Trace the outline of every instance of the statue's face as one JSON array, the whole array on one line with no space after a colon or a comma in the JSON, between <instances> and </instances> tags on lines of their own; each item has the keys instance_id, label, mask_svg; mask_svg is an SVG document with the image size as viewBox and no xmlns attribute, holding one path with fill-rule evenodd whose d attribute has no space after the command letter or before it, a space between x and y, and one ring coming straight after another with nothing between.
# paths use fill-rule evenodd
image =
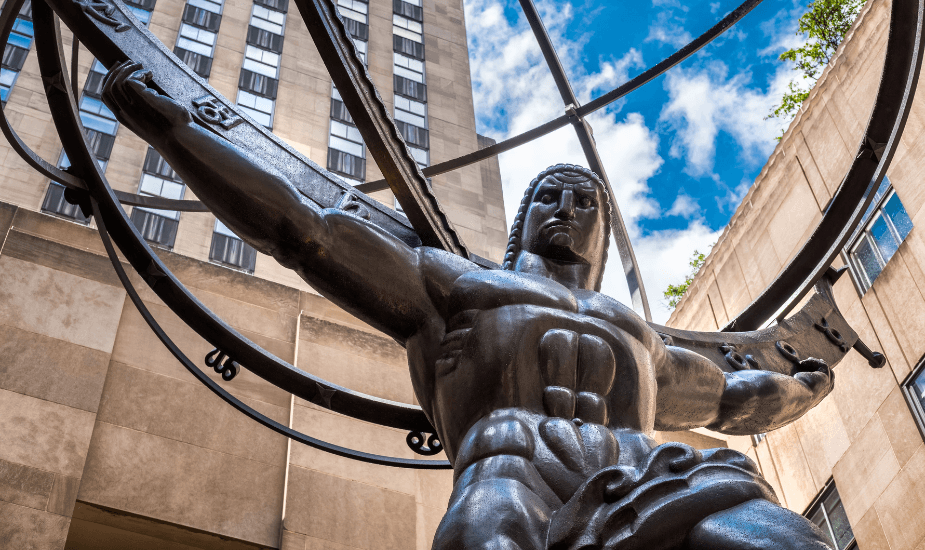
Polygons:
<instances>
[{"instance_id":1,"label":"statue's face","mask_svg":"<svg viewBox=\"0 0 925 550\"><path fill-rule=\"evenodd\" d=\"M593 264L601 262L605 238L605 218L601 208L603 200L601 187L592 181L562 182L552 177L548 177L537 185L526 215L522 236L522 249L547 258L568 262L577 262Z\"/></svg>"}]
</instances>

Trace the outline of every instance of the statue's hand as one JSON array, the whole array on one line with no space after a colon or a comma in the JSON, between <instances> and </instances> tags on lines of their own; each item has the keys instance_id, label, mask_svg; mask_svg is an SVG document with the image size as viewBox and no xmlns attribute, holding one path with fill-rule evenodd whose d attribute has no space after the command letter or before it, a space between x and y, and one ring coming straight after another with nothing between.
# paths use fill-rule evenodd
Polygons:
<instances>
[{"instance_id":1,"label":"statue's hand","mask_svg":"<svg viewBox=\"0 0 925 550\"><path fill-rule=\"evenodd\" d=\"M152 72L144 70L140 64L129 60L114 67L107 75L104 81L102 97L103 101L112 111L120 122L149 143L156 144L158 137L168 134L173 128L190 123L192 119L190 112L174 100L155 91L146 85L153 79Z\"/></svg>"},{"instance_id":2,"label":"statue's hand","mask_svg":"<svg viewBox=\"0 0 925 550\"><path fill-rule=\"evenodd\" d=\"M811 357L799 362L797 366L798 372L794 374L794 377L809 389L812 393L814 403L818 403L834 389L834 373L825 361Z\"/></svg>"}]
</instances>

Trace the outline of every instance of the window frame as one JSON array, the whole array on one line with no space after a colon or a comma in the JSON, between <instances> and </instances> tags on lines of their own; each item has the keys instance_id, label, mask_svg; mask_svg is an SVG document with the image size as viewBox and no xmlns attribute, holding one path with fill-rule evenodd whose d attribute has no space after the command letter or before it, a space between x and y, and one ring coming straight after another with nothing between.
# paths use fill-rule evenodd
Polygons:
<instances>
[{"instance_id":1,"label":"window frame","mask_svg":"<svg viewBox=\"0 0 925 550\"><path fill-rule=\"evenodd\" d=\"M824 502L833 492L837 492L837 487L834 481L834 478L830 478L804 511L802 516L811 521L810 517L817 509L821 510L826 520L831 540L835 545L837 550L838 543L832 528L831 522L829 519L828 513L825 509ZM858 550L859 548L856 536L853 531L854 527L849 523L849 527L851 528L852 538L845 547L844 550ZM839 500L842 501L842 508L844 508L842 500L839 493Z\"/></svg>"},{"instance_id":2,"label":"window frame","mask_svg":"<svg viewBox=\"0 0 925 550\"><path fill-rule=\"evenodd\" d=\"M917 377L925 373L925 355L919 359L917 364L900 384L901 391L909 408L921 437L925 440L925 407L918 396L914 393L914 383Z\"/></svg>"},{"instance_id":3,"label":"window frame","mask_svg":"<svg viewBox=\"0 0 925 550\"><path fill-rule=\"evenodd\" d=\"M897 252L908 236L902 238L892 219L882 210L895 195L902 205L902 201L889 178L884 175L884 179L876 193L882 195L874 200L862 219L862 223L849 240L847 245L842 249L841 257L849 268L849 272L859 296L864 296L872 287L875 281L887 266L890 260L895 256L896 252L888 258L884 259L875 239L870 232L871 228L880 218L884 219L889 234L897 245ZM856 258L856 251L864 242L872 249L875 259L880 267L880 272L872 280L867 272Z\"/></svg>"}]
</instances>

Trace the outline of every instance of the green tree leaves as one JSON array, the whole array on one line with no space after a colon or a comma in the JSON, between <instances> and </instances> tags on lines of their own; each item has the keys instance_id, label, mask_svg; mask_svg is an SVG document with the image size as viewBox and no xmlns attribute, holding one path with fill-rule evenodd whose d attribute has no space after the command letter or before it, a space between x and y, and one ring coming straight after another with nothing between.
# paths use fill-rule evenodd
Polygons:
<instances>
[{"instance_id":1,"label":"green tree leaves","mask_svg":"<svg viewBox=\"0 0 925 550\"><path fill-rule=\"evenodd\" d=\"M811 89L855 20L864 0L816 0L808 5L808 11L799 18L797 35L804 35L807 41L803 46L786 51L780 55L779 60L793 62L794 70L802 73L805 87L798 84L796 80L789 82L788 91L782 98L780 105L776 106L766 118L792 119L808 95Z\"/></svg>"},{"instance_id":2,"label":"green tree leaves","mask_svg":"<svg viewBox=\"0 0 925 550\"><path fill-rule=\"evenodd\" d=\"M669 284L668 288L664 291L663 295L668 301L668 305L671 309L675 309L684 294L693 280L706 258L706 254L700 252L695 250L689 263L691 271L682 284L676 285Z\"/></svg>"}]
</instances>

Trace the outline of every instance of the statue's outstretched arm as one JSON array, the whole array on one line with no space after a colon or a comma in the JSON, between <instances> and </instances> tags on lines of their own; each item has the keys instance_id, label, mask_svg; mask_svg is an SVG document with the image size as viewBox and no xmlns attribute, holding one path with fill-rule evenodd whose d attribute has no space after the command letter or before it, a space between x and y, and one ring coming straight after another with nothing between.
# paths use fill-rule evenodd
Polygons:
<instances>
[{"instance_id":1,"label":"statue's outstretched arm","mask_svg":"<svg viewBox=\"0 0 925 550\"><path fill-rule=\"evenodd\" d=\"M743 370L726 373L710 360L692 351L668 346L659 370L656 429L675 430L703 427L731 435L746 435L767 432L793 422L819 403L834 388L834 374L824 362L814 359L807 359L799 363L799 371L792 376L766 370Z\"/></svg>"},{"instance_id":2,"label":"statue's outstretched arm","mask_svg":"<svg viewBox=\"0 0 925 550\"><path fill-rule=\"evenodd\" d=\"M354 314L402 342L436 314L431 288L441 288L446 285L428 283L428 278L450 276L460 262L469 263L448 253L447 269L428 267L440 263L440 251L412 248L376 226L341 211L320 209L303 196L278 170L252 153L241 149L195 123L185 107L147 87L152 75L136 63L127 62L115 67L106 77L103 99L120 121L157 149L183 180L223 223L256 249L275 258L282 264L295 270L317 290Z\"/></svg>"}]
</instances>

